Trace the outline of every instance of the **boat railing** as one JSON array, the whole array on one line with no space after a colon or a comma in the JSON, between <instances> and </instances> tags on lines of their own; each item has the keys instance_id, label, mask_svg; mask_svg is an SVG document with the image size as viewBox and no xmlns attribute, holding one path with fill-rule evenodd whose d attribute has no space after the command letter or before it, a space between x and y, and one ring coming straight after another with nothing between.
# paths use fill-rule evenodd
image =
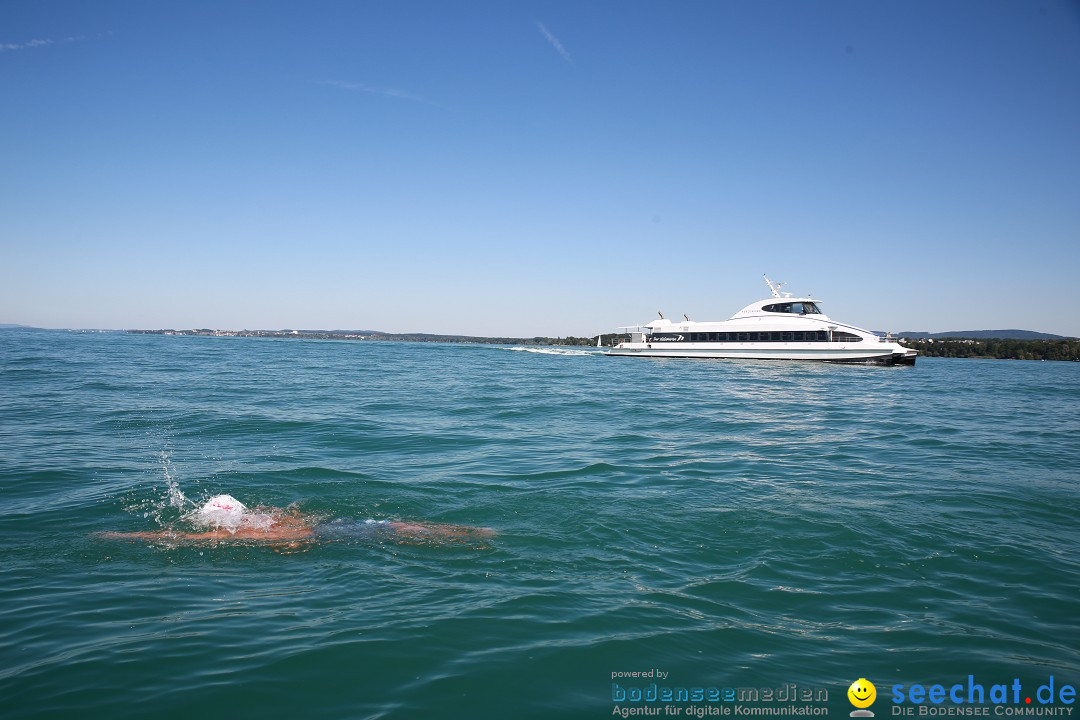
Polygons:
<instances>
[{"instance_id":1,"label":"boat railing","mask_svg":"<svg viewBox=\"0 0 1080 720\"><path fill-rule=\"evenodd\" d=\"M631 335L627 333L615 333L613 334L602 334L600 339L601 341L600 347L615 347L622 343L626 343L631 341Z\"/></svg>"}]
</instances>

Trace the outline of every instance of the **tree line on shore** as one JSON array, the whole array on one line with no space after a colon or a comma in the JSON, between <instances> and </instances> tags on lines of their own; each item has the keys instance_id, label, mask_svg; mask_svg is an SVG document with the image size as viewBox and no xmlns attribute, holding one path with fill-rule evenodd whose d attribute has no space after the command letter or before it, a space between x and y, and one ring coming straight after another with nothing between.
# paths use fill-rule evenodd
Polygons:
<instances>
[{"instance_id":1,"label":"tree line on shore","mask_svg":"<svg viewBox=\"0 0 1080 720\"><path fill-rule=\"evenodd\" d=\"M940 338L932 339L903 339L899 341L905 346L919 351L920 355L924 357L1012 359L1030 360L1080 361L1080 340L1035 340Z\"/></svg>"}]
</instances>

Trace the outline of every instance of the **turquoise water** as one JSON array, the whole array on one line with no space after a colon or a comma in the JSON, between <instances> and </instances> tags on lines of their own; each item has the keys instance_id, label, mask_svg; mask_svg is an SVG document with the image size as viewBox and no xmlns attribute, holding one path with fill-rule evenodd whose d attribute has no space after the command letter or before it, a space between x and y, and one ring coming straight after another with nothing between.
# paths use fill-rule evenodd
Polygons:
<instances>
[{"instance_id":1,"label":"turquoise water","mask_svg":"<svg viewBox=\"0 0 1080 720\"><path fill-rule=\"evenodd\" d=\"M612 673L661 669L672 687L825 687L829 717L848 717L847 686L861 676L877 684L877 717L886 717L893 684L978 681L1080 684L1080 602L1080 365L1060 363L921 359L915 368L603 358L588 350L527 351L488 346L0 331L0 715L7 717L206 717L417 718L612 717ZM236 543L181 545L104 540L94 533L183 528L182 505L228 492L249 505L297 506L320 521L421 520L489 526L500 532L490 543L403 543L365 536L293 549ZM651 681L618 679L621 688Z\"/></svg>"}]
</instances>

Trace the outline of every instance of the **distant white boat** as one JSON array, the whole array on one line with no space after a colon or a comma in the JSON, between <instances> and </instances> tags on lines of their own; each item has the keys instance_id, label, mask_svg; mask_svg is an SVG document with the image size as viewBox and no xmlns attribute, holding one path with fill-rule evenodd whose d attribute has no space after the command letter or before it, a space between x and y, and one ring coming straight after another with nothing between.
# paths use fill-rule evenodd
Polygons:
<instances>
[{"instance_id":1,"label":"distant white boat","mask_svg":"<svg viewBox=\"0 0 1080 720\"><path fill-rule=\"evenodd\" d=\"M888 337L881 337L869 331L832 320L822 313L817 301L809 297L792 297L790 293L781 293L782 284L775 284L765 277L773 297L747 306L726 321L694 322L684 315L684 322L674 322L662 316L648 324L618 328L630 338L616 344L604 354L611 356L644 357L811 360L831 362L894 365L914 365L918 352L902 346Z\"/></svg>"}]
</instances>

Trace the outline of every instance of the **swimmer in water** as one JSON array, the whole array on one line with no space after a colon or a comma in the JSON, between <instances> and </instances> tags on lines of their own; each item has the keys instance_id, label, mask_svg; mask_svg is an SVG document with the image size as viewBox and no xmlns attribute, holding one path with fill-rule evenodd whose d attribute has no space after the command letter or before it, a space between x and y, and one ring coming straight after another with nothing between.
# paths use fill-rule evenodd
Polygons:
<instances>
[{"instance_id":1,"label":"swimmer in water","mask_svg":"<svg viewBox=\"0 0 1080 720\"><path fill-rule=\"evenodd\" d=\"M107 539L156 540L171 542L232 541L248 541L272 543L298 543L323 537L331 539L370 535L380 531L389 532L402 543L439 541L462 542L493 537L496 533L494 529L450 524L368 520L360 524L337 521L321 526L314 525L294 507L284 509L269 507L248 508L230 495L218 495L207 501L202 507L185 517L196 525L206 529L200 532L186 532L171 530L140 532L105 532L98 535Z\"/></svg>"}]
</instances>

